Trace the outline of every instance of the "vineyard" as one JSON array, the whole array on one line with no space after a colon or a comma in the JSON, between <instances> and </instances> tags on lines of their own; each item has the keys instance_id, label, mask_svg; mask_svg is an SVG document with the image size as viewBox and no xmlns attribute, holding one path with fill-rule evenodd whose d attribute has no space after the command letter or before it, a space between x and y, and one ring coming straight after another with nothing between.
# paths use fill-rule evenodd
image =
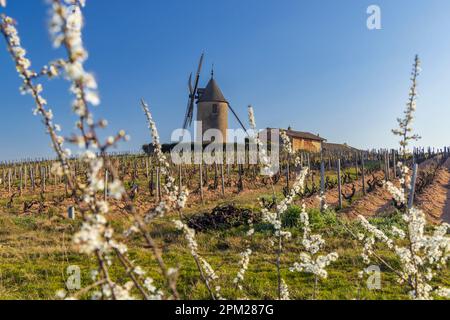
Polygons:
<instances>
[{"instance_id":1,"label":"vineyard","mask_svg":"<svg viewBox=\"0 0 450 320\"><path fill-rule=\"evenodd\" d=\"M335 250L346 259L331 267L329 278L321 284L320 294L315 298L328 299L349 299L406 298L404 290L395 284L394 275L384 269L383 281L387 285L381 290L365 290L357 274L363 266L358 250L358 239L353 239L347 228L358 230L357 216L361 214L372 218L375 223L383 228L401 224L400 209L382 183L388 180L395 181L400 172L393 169L396 151L381 150L354 154L299 154L303 160L301 167L310 167L304 188L283 218L283 227L299 238L300 228L300 208L302 201L306 203L314 228L326 235L329 250ZM81 223L65 179L52 170L56 161L41 160L16 163L3 163L0 168L1 186L1 211L2 275L1 290L2 298L25 299L52 299L57 291L64 287L67 280L66 268L70 265L82 265L83 282L89 283L89 271L96 262L79 256L70 239ZM286 195L299 171L295 164L284 159L279 173L272 178L260 175L260 165L170 165L172 175L177 177L176 184L186 185L191 192L185 211L187 225L196 231L201 252L216 269L225 271L220 276L227 296L234 297L241 293L233 286L226 289L226 283L232 283L239 264L239 255L248 240L254 254L253 263L249 268L245 285L246 297L254 299L275 299L277 294L273 282L270 240L270 225L264 222L259 207L259 198L269 207L274 205L269 180L273 180L278 201ZM122 155L110 156L134 206L146 212L151 212L164 197L161 186L165 184L155 155ZM155 219L150 230L169 264L181 266L179 283L184 299L208 299L208 293L199 281L195 266L183 244L183 237L171 224L172 216ZM449 156L444 150L434 151L419 151L409 160L420 164L416 185L416 202L430 213L429 220L438 223L443 219L448 219L448 203L427 200L430 195L435 195L443 178L449 184ZM118 232L123 233L133 224L124 203L109 197L107 192L100 195L111 204L109 220ZM314 292L312 282L306 275L300 278L285 269L284 274L293 299L311 299ZM124 238L135 260L149 268L158 282L157 266L138 238ZM72 174L77 180L87 182L89 169L83 161L71 159ZM293 241L284 248L283 265L292 265L301 248ZM251 240L245 239L250 219L255 225L255 234ZM320 195L323 191L328 208L321 210ZM111 181L106 170L101 175L106 187ZM440 279L442 285L447 285L448 271ZM272 294L265 288L273 286Z\"/></svg>"},{"instance_id":2,"label":"vineyard","mask_svg":"<svg viewBox=\"0 0 450 320\"><path fill-rule=\"evenodd\" d=\"M42 122L52 144L56 158L0 163L0 299L184 300L201 299L309 300L314 299L450 299L450 272L447 265L450 252L449 226L450 220L450 148L413 148L412 143L420 139L413 133L412 122L416 108L420 61L417 55L414 61L407 108L394 133L401 141L398 149L356 150L349 152L294 152L289 138L281 131L279 170L274 170L269 160L274 151L257 133L255 109L248 107L249 143L256 147L258 161L252 162L246 151L236 157L247 160L240 164L223 161L176 164L172 153L163 151L156 123L147 102L141 100L142 130L148 130L152 148L140 154L118 154L113 152L115 146L129 140L124 130L102 141L98 134L109 125L106 120L95 120L91 108L100 103L94 76L83 68L87 57L82 40L83 13L85 1L53 0L50 5L52 14L50 28L55 47L64 49L65 57L51 62L37 72L32 70L29 55L22 47L16 20L0 14L0 32L23 84L21 91L32 99L35 105L34 113ZM77 133L69 137L63 136L45 97L45 78L67 80L74 99L72 110L77 118ZM207 158L203 152L193 157Z\"/></svg>"},{"instance_id":3,"label":"vineyard","mask_svg":"<svg viewBox=\"0 0 450 320\"><path fill-rule=\"evenodd\" d=\"M271 178L260 174L261 165L246 164L182 165L170 164L170 175L176 177L176 184L186 186L190 191L189 207L214 203L248 194L257 194L258 190L269 190L271 181L282 196L286 196L301 168L308 168L308 174L303 191L298 194L300 201L305 200L310 208L320 208L319 194L325 194L329 205L340 214L346 215L351 214L358 210L358 203L370 201L370 196L385 204L379 208L384 210L396 209L394 204L390 209L387 205L391 203L392 197L382 193L384 181L394 181L401 175L394 165L399 157L397 150L381 150L369 152L326 154L300 153L301 163L297 165L286 158L282 159L280 171ZM50 207L58 210L65 217L72 197L66 179L55 171L56 160L26 161L0 164L0 175L1 195L4 200L4 209L20 215L44 214ZM138 205L156 206L163 197L162 188L165 182L157 159L154 155L136 154L110 155L111 161L124 185L129 197ZM445 172L448 165L449 154L446 147L440 150L417 151L409 161L411 168L414 162L419 164L416 186L416 197L423 200L423 195L436 184L439 174ZM89 167L82 160L74 158L69 161L73 170L70 174L74 179L88 183ZM100 175L106 187L112 182L109 174L106 170ZM435 219L443 218L445 207L441 205L441 214L435 213ZM103 198L108 201L108 193L104 191ZM365 215L372 213L370 209L366 212L359 212Z\"/></svg>"}]
</instances>

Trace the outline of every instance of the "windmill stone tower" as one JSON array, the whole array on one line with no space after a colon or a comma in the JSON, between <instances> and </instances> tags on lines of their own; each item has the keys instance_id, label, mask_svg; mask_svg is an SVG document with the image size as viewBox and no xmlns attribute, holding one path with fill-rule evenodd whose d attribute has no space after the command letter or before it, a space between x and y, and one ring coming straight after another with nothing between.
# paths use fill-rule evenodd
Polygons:
<instances>
[{"instance_id":1,"label":"windmill stone tower","mask_svg":"<svg viewBox=\"0 0 450 320\"><path fill-rule=\"evenodd\" d=\"M214 78L214 71L212 71L210 80L205 88L199 88L199 83L204 56L202 53L200 60L195 79L193 83L193 74L190 75L188 83L189 92L187 109L183 124L183 129L188 129L193 123L195 104L197 104L197 121L202 123L202 128L201 132L197 127L197 141L202 137L202 142L205 143L205 142L209 143L209 137L204 138L204 134L210 129L218 130L222 133L223 143L227 143L228 114L230 110L245 132L247 130L229 103L225 98L217 83Z\"/></svg>"},{"instance_id":2,"label":"windmill stone tower","mask_svg":"<svg viewBox=\"0 0 450 320\"><path fill-rule=\"evenodd\" d=\"M197 116L197 121L202 122L202 137L206 131L210 129L218 129L222 134L223 138L223 142L227 142L228 116L229 103L225 98L215 79L213 73L212 74L211 78L205 89L199 89L199 94Z\"/></svg>"}]
</instances>

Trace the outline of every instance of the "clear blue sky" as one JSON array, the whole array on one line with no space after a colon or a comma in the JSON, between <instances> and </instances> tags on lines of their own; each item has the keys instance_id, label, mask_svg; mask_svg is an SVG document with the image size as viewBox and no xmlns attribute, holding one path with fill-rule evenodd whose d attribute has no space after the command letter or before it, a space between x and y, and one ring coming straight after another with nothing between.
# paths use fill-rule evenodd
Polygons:
<instances>
[{"instance_id":1,"label":"clear blue sky","mask_svg":"<svg viewBox=\"0 0 450 320\"><path fill-rule=\"evenodd\" d=\"M216 77L225 95L242 118L246 119L246 106L251 103L255 108L259 127L288 127L320 134L331 142L348 143L358 147L395 147L396 141L389 130L396 126L395 118L402 114L408 93L410 71L414 55L421 54L423 71L419 84L420 97L415 128L423 136L422 145L442 146L450 143L450 2L446 0L348 0L344 1L258 0L130 0L87 0L85 42L90 54L86 69L94 71L99 82L102 104L94 113L110 121L109 133L125 128L133 140L122 146L122 150L139 150L141 145L149 140L144 118L139 107L139 98L144 97L150 102L164 142L169 140L171 131L181 125L187 101L187 76L195 69L199 55L203 49L206 53L203 86L207 80L211 64L215 63ZM30 96L20 96L18 91L19 81L2 41L0 47L0 160L50 155L49 141L38 119L31 115L32 103ZM18 20L23 42L36 69L64 53L52 49L46 28L48 7L43 0L11 0L6 12ZM67 81L54 80L45 84L45 94L66 135L74 132ZM366 27L366 9L371 4L378 4L382 11L382 31L369 31Z\"/></svg>"}]
</instances>

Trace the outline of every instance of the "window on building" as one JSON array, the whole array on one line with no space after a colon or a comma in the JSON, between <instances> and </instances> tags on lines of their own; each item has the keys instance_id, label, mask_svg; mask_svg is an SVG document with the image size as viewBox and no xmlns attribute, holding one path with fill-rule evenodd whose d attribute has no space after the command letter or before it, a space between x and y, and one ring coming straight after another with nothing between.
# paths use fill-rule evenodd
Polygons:
<instances>
[{"instance_id":1,"label":"window on building","mask_svg":"<svg viewBox=\"0 0 450 320\"><path fill-rule=\"evenodd\" d=\"M213 104L212 108L212 112L213 114L217 114L218 112L218 105L217 104Z\"/></svg>"}]
</instances>

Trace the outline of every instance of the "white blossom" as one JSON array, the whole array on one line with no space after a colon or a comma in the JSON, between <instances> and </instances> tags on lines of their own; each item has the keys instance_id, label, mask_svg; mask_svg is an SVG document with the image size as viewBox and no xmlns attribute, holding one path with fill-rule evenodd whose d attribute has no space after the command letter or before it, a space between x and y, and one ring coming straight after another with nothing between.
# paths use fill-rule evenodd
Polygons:
<instances>
[{"instance_id":1,"label":"white blossom","mask_svg":"<svg viewBox=\"0 0 450 320\"><path fill-rule=\"evenodd\" d=\"M325 242L321 235L311 233L311 231L308 213L306 211L306 206L303 202L300 217L303 227L303 235L302 244L305 250L299 256L300 262L296 262L290 269L291 272L301 272L310 273L320 278L324 279L328 277L328 273L325 268L338 259L338 254L334 252L324 255L318 253L323 249Z\"/></svg>"},{"instance_id":2,"label":"white blossom","mask_svg":"<svg viewBox=\"0 0 450 320\"><path fill-rule=\"evenodd\" d=\"M290 300L290 296L289 289L287 285L284 280L285 279L282 279L281 284L281 300Z\"/></svg>"}]
</instances>

